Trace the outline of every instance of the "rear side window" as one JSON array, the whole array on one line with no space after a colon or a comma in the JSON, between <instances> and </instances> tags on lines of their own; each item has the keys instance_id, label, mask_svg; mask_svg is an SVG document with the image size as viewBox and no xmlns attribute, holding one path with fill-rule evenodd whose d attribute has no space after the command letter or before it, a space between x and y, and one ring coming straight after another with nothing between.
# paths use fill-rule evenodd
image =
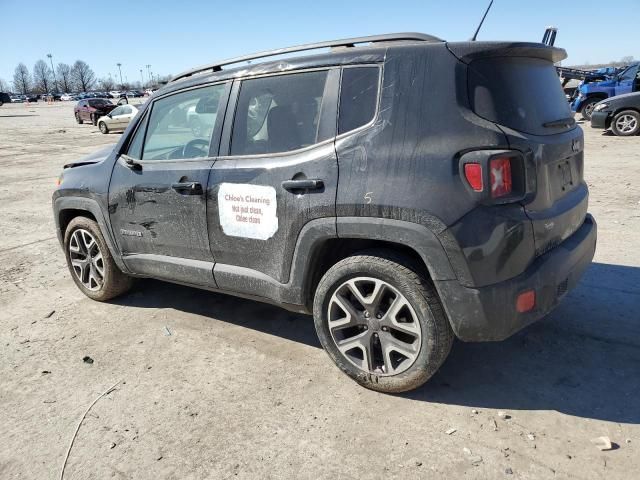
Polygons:
<instances>
[{"instance_id":1,"label":"rear side window","mask_svg":"<svg viewBox=\"0 0 640 480\"><path fill-rule=\"evenodd\" d=\"M492 57L473 61L469 68L469 95L472 108L476 114L490 121L530 134L543 135L558 133L571 127L544 127L545 123L551 122L572 117L571 110L560 83L555 67L551 62L540 59L521 57Z\"/></svg>"},{"instance_id":2,"label":"rear side window","mask_svg":"<svg viewBox=\"0 0 640 480\"><path fill-rule=\"evenodd\" d=\"M314 71L301 73L273 76L246 80L242 82L234 120L231 144L231 155L243 155L266 154L291 151L309 146L324 140L319 133L320 122L324 92L328 71Z\"/></svg>"},{"instance_id":3,"label":"rear side window","mask_svg":"<svg viewBox=\"0 0 640 480\"><path fill-rule=\"evenodd\" d=\"M379 74L379 67L363 67L345 68L342 73L338 129L339 134L347 132L358 128L370 122L374 117L376 109L378 96Z\"/></svg>"}]
</instances>

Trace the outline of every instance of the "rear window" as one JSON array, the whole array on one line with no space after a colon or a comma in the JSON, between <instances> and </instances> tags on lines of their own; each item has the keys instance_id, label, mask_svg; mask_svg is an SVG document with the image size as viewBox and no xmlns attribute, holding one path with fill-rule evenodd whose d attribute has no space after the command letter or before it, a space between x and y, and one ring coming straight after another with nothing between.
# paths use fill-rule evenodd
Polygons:
<instances>
[{"instance_id":1,"label":"rear window","mask_svg":"<svg viewBox=\"0 0 640 480\"><path fill-rule=\"evenodd\" d=\"M89 105L93 107L103 106L107 105L111 105L111 102L109 102L106 100L98 99L94 99L96 100L89 100Z\"/></svg>"},{"instance_id":2,"label":"rear window","mask_svg":"<svg viewBox=\"0 0 640 480\"><path fill-rule=\"evenodd\" d=\"M527 133L539 135L558 133L574 127L544 127L545 123L573 117L553 64L546 60L522 57L494 57L477 60L471 63L469 70L469 94L472 108L476 114L490 121Z\"/></svg>"}]
</instances>

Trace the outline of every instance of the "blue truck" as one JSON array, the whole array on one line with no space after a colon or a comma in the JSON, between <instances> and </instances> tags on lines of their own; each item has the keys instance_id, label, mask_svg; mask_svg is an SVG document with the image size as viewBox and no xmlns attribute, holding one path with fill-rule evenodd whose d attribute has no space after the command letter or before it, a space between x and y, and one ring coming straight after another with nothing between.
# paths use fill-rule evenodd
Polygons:
<instances>
[{"instance_id":1,"label":"blue truck","mask_svg":"<svg viewBox=\"0 0 640 480\"><path fill-rule=\"evenodd\" d=\"M586 120L590 120L594 108L597 103L607 98L633 92L640 91L640 62L635 62L630 65L617 74L612 75L603 80L597 81L589 81L588 77L578 88L578 91L571 104L571 108L575 112L581 113Z\"/></svg>"}]
</instances>

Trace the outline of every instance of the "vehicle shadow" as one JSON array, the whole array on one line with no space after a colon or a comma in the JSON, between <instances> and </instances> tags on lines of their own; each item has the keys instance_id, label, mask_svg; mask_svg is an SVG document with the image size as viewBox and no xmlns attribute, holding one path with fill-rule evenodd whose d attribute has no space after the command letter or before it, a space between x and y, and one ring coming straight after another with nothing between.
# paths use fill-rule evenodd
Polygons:
<instances>
[{"instance_id":1,"label":"vehicle shadow","mask_svg":"<svg viewBox=\"0 0 640 480\"><path fill-rule=\"evenodd\" d=\"M637 312L640 302L640 268L594 263L587 272L579 285L548 318L533 325L503 342L487 343L470 343L456 342L448 359L438 373L423 387L399 396L410 400L506 410L555 410L569 415L632 424L640 424L640 410L635 406L640 395L640 325ZM149 280L141 282L136 292L121 298L117 303L140 308L171 308L216 319L315 347L320 347L311 317L288 312L277 307L232 297Z\"/></svg>"},{"instance_id":2,"label":"vehicle shadow","mask_svg":"<svg viewBox=\"0 0 640 480\"><path fill-rule=\"evenodd\" d=\"M640 323L637 311L640 304L640 268L593 263L578 287L544 320L533 325L504 342L476 344L457 342L445 364L426 386L403 396L416 400L504 410L554 410L573 416L633 424L640 424L640 409L636 407L640 392Z\"/></svg>"}]
</instances>

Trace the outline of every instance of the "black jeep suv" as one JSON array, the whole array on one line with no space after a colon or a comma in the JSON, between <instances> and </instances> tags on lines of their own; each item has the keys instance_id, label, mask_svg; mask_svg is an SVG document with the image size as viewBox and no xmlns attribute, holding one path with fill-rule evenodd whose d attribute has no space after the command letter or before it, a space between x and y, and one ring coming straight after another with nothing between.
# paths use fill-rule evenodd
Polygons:
<instances>
[{"instance_id":1,"label":"black jeep suv","mask_svg":"<svg viewBox=\"0 0 640 480\"><path fill-rule=\"evenodd\" d=\"M567 55L563 50L535 43L479 42L450 43L425 34L395 34L305 45L241 57L191 70L174 78L147 102L116 145L65 167L53 197L54 217L73 280L87 296L103 302L130 289L132 277L150 277L272 303L297 312L312 313L321 343L338 367L365 387L387 392L405 391L425 383L444 362L455 336L464 341L501 340L548 313L576 284L594 256L597 225L587 212L588 190L583 178L583 133L573 120L553 65ZM246 65L247 60L319 49L321 53Z\"/></svg>"}]
</instances>

